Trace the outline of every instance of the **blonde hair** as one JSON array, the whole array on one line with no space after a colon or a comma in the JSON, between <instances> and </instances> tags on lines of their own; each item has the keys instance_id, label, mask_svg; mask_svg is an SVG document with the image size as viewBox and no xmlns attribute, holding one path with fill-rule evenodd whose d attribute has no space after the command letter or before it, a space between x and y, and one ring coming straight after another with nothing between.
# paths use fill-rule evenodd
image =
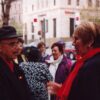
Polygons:
<instances>
[{"instance_id":1,"label":"blonde hair","mask_svg":"<svg viewBox=\"0 0 100 100\"><path fill-rule=\"evenodd\" d=\"M96 47L97 45L98 44L99 44L100 40L99 41L100 37L100 25L96 23L90 22L84 22L82 23L75 29L74 34L77 34L81 39L84 44L86 44L90 42L90 41L94 41L93 45L91 46ZM97 42L97 40L98 40L98 41ZM100 45L99 45L99 46L100 46Z\"/></svg>"}]
</instances>

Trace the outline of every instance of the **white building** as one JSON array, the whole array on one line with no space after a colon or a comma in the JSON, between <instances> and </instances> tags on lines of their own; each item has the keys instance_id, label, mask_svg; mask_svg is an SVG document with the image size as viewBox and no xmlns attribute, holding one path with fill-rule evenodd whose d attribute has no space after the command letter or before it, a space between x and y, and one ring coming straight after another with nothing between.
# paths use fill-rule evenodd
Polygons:
<instances>
[{"instance_id":1,"label":"white building","mask_svg":"<svg viewBox=\"0 0 100 100\"><path fill-rule=\"evenodd\" d=\"M26 0L28 1L24 0L23 1L23 16L24 30L24 34L25 38L27 34L27 40L32 40L32 37L34 41L35 40L40 39L40 37L45 38L47 40L57 39L68 38L72 35L74 29L75 23L74 23L75 18L75 14L77 11L78 4L77 6L75 0L73 1L75 2L73 2L66 0ZM42 36L37 34L40 30L43 33ZM45 22L45 26L44 24Z\"/></svg>"},{"instance_id":2,"label":"white building","mask_svg":"<svg viewBox=\"0 0 100 100\"><path fill-rule=\"evenodd\" d=\"M91 7L93 3L93 5L99 4L100 2L98 3L97 4L98 0L94 1L96 0L27 0L23 0L23 14L24 32L23 36L29 40L35 41L36 40L40 40L38 39L42 38L49 41L49 42L53 42L56 39L67 39L71 37L75 27L76 26L80 23L80 12L82 8L84 8ZM43 33L40 36L38 33L39 31Z\"/></svg>"},{"instance_id":3,"label":"white building","mask_svg":"<svg viewBox=\"0 0 100 100\"><path fill-rule=\"evenodd\" d=\"M49 41L49 43L53 42L58 39L64 39L66 40L70 38L71 37L75 27L76 26L81 22L79 21L85 20L85 18L82 19L80 16L81 14L82 16L81 11L82 9L86 9L83 11L86 12L89 7L91 9L88 9L91 12L89 13L87 12L86 15L87 13L86 17L91 16L95 16L99 15L100 5L100 0L18 0L14 2L13 1L12 6L10 20L10 21L14 19L18 22L21 22L23 25L23 37L26 41L30 42L35 41L42 39L44 39L46 42ZM97 7L94 15L94 12L93 14L91 7L92 8L96 7L95 6ZM98 14L97 12L98 9Z\"/></svg>"}]
</instances>

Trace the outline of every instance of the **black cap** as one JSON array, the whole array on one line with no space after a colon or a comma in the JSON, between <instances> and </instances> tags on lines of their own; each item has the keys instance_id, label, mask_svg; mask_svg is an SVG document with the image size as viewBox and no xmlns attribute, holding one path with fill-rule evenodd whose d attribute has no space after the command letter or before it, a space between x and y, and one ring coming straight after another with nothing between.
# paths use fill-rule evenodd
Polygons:
<instances>
[{"instance_id":1,"label":"black cap","mask_svg":"<svg viewBox=\"0 0 100 100\"><path fill-rule=\"evenodd\" d=\"M0 28L0 40L13 38L22 37L22 35L18 35L15 28L12 26L4 26Z\"/></svg>"}]
</instances>

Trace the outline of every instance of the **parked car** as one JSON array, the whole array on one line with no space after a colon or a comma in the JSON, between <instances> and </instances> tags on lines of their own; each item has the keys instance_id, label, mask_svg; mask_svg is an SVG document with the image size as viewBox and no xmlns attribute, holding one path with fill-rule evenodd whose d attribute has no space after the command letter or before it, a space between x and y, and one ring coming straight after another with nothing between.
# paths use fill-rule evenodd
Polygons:
<instances>
[{"instance_id":1,"label":"parked car","mask_svg":"<svg viewBox=\"0 0 100 100\"><path fill-rule=\"evenodd\" d=\"M65 52L68 58L75 61L76 60L80 59L82 57L80 55L76 53L74 46L72 45L72 41L68 42L65 42Z\"/></svg>"},{"instance_id":2,"label":"parked car","mask_svg":"<svg viewBox=\"0 0 100 100\"><path fill-rule=\"evenodd\" d=\"M68 58L72 60L75 60L76 58L76 54L74 46L72 45L72 41L68 42L65 42L65 52Z\"/></svg>"}]
</instances>

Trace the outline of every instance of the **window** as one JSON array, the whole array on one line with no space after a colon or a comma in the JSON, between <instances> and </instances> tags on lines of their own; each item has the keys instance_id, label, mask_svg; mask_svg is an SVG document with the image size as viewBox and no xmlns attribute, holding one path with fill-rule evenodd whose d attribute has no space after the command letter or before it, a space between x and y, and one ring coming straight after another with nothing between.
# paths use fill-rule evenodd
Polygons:
<instances>
[{"instance_id":1,"label":"window","mask_svg":"<svg viewBox=\"0 0 100 100\"><path fill-rule=\"evenodd\" d=\"M32 35L32 40L34 40L34 35Z\"/></svg>"},{"instance_id":2,"label":"window","mask_svg":"<svg viewBox=\"0 0 100 100\"><path fill-rule=\"evenodd\" d=\"M27 23L25 23L25 34L27 34Z\"/></svg>"},{"instance_id":3,"label":"window","mask_svg":"<svg viewBox=\"0 0 100 100\"><path fill-rule=\"evenodd\" d=\"M46 18L45 23L45 32L48 32L48 20Z\"/></svg>"},{"instance_id":4,"label":"window","mask_svg":"<svg viewBox=\"0 0 100 100\"><path fill-rule=\"evenodd\" d=\"M71 5L71 0L68 0L68 5Z\"/></svg>"},{"instance_id":5,"label":"window","mask_svg":"<svg viewBox=\"0 0 100 100\"><path fill-rule=\"evenodd\" d=\"M40 0L37 0L37 8L40 8Z\"/></svg>"},{"instance_id":6,"label":"window","mask_svg":"<svg viewBox=\"0 0 100 100\"><path fill-rule=\"evenodd\" d=\"M25 23L25 34L24 36L25 40L26 45L27 43L27 23Z\"/></svg>"},{"instance_id":7,"label":"window","mask_svg":"<svg viewBox=\"0 0 100 100\"><path fill-rule=\"evenodd\" d=\"M27 45L27 35L26 33L24 37L25 38L25 42Z\"/></svg>"},{"instance_id":8,"label":"window","mask_svg":"<svg viewBox=\"0 0 100 100\"><path fill-rule=\"evenodd\" d=\"M53 29L54 37L56 37L56 18L54 18L53 21Z\"/></svg>"},{"instance_id":9,"label":"window","mask_svg":"<svg viewBox=\"0 0 100 100\"><path fill-rule=\"evenodd\" d=\"M42 34L42 38L45 38L45 19L44 19L42 20L41 21L41 28Z\"/></svg>"},{"instance_id":10,"label":"window","mask_svg":"<svg viewBox=\"0 0 100 100\"><path fill-rule=\"evenodd\" d=\"M48 0L46 0L46 7L48 7Z\"/></svg>"},{"instance_id":11,"label":"window","mask_svg":"<svg viewBox=\"0 0 100 100\"><path fill-rule=\"evenodd\" d=\"M34 5L32 5L32 12L34 9Z\"/></svg>"},{"instance_id":12,"label":"window","mask_svg":"<svg viewBox=\"0 0 100 100\"><path fill-rule=\"evenodd\" d=\"M33 34L34 30L34 26L32 21L31 23L31 31Z\"/></svg>"},{"instance_id":13,"label":"window","mask_svg":"<svg viewBox=\"0 0 100 100\"><path fill-rule=\"evenodd\" d=\"M56 5L56 0L54 0L54 5Z\"/></svg>"},{"instance_id":14,"label":"window","mask_svg":"<svg viewBox=\"0 0 100 100\"><path fill-rule=\"evenodd\" d=\"M100 1L98 0L96 0L96 7L99 7L100 5Z\"/></svg>"},{"instance_id":15,"label":"window","mask_svg":"<svg viewBox=\"0 0 100 100\"><path fill-rule=\"evenodd\" d=\"M80 2L80 0L77 0L76 4L77 2L77 6L79 6Z\"/></svg>"},{"instance_id":16,"label":"window","mask_svg":"<svg viewBox=\"0 0 100 100\"><path fill-rule=\"evenodd\" d=\"M91 7L92 5L92 0L88 0L88 6Z\"/></svg>"},{"instance_id":17,"label":"window","mask_svg":"<svg viewBox=\"0 0 100 100\"><path fill-rule=\"evenodd\" d=\"M44 8L44 0L41 0L41 8Z\"/></svg>"}]
</instances>

